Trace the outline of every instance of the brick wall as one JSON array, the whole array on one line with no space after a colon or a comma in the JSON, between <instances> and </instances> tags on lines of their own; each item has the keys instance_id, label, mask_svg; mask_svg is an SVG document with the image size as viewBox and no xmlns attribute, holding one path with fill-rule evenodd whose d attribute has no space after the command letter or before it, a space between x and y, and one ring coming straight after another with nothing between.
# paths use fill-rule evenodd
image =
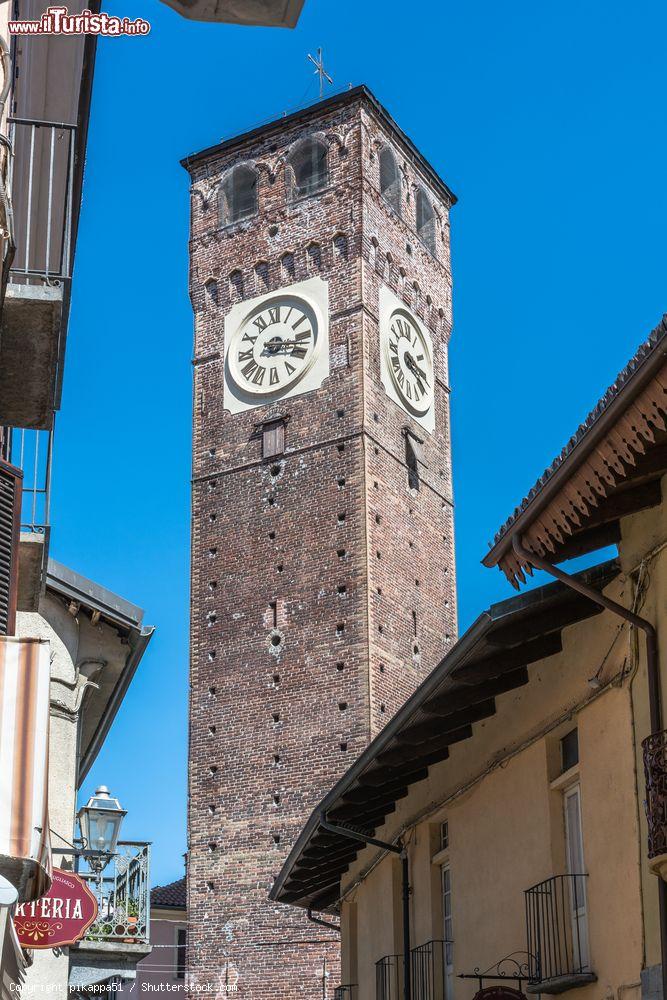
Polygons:
<instances>
[{"instance_id":1,"label":"brick wall","mask_svg":"<svg viewBox=\"0 0 667 1000\"><path fill-rule=\"evenodd\" d=\"M423 170L411 162L404 145L364 96L353 96L224 147L189 165L192 178L191 294L195 316L192 561L189 854L190 966L193 978L208 982L228 960L242 997L322 997L322 960L329 966L328 996L337 982L337 935L307 921L305 914L267 901L269 887L313 807L441 657L456 631L454 552L446 348L451 324L448 206ZM331 373L319 390L232 416L223 409L223 320L232 303L303 279L315 272L329 282ZM382 281L404 298L431 331L436 353L436 432L429 435L385 395L379 378L378 291ZM330 183L324 192L290 204L283 160L293 141L314 132L329 144ZM219 226L216 191L227 169L246 160L259 172L259 216L224 229ZM402 221L379 194L378 150L390 142L404 171ZM421 244L413 227L415 182L425 185L438 209L437 259ZM285 455L263 462L257 424L275 410L288 415ZM407 427L419 438L420 489L408 489L404 434Z\"/></svg>"}]
</instances>

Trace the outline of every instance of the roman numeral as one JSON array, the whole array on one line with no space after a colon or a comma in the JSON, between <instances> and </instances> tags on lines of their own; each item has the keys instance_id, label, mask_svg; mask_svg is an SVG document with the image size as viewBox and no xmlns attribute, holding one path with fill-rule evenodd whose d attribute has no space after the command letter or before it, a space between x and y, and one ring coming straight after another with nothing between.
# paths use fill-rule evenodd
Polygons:
<instances>
[{"instance_id":1,"label":"roman numeral","mask_svg":"<svg viewBox=\"0 0 667 1000\"><path fill-rule=\"evenodd\" d=\"M246 341L254 345L254 344L257 339L257 335L253 337L251 336L246 332L242 338L242 342Z\"/></svg>"},{"instance_id":2,"label":"roman numeral","mask_svg":"<svg viewBox=\"0 0 667 1000\"><path fill-rule=\"evenodd\" d=\"M297 333L295 340L300 341L308 340L313 332L310 329L304 332Z\"/></svg>"},{"instance_id":3,"label":"roman numeral","mask_svg":"<svg viewBox=\"0 0 667 1000\"><path fill-rule=\"evenodd\" d=\"M257 367L255 360L250 360L245 366L242 370L242 374L249 380L253 372Z\"/></svg>"},{"instance_id":4,"label":"roman numeral","mask_svg":"<svg viewBox=\"0 0 667 1000\"><path fill-rule=\"evenodd\" d=\"M253 353L252 349L249 349L245 351L239 351L238 358L239 363L249 360L253 358Z\"/></svg>"},{"instance_id":5,"label":"roman numeral","mask_svg":"<svg viewBox=\"0 0 667 1000\"><path fill-rule=\"evenodd\" d=\"M401 386L402 387L404 387L405 383L405 377L403 371L399 369L397 373L397 380Z\"/></svg>"},{"instance_id":6,"label":"roman numeral","mask_svg":"<svg viewBox=\"0 0 667 1000\"><path fill-rule=\"evenodd\" d=\"M255 372L252 378L253 383L257 385L262 385L266 372L266 368L260 365Z\"/></svg>"},{"instance_id":7,"label":"roman numeral","mask_svg":"<svg viewBox=\"0 0 667 1000\"><path fill-rule=\"evenodd\" d=\"M400 364L397 356L392 356L391 361L393 367L395 371L399 371L400 369Z\"/></svg>"},{"instance_id":8,"label":"roman numeral","mask_svg":"<svg viewBox=\"0 0 667 1000\"><path fill-rule=\"evenodd\" d=\"M291 329L296 330L298 326L300 326L303 322L307 322L307 318L306 315L302 315L300 319L294 324L293 324Z\"/></svg>"},{"instance_id":9,"label":"roman numeral","mask_svg":"<svg viewBox=\"0 0 667 1000\"><path fill-rule=\"evenodd\" d=\"M278 372L276 367L270 367L270 385L279 384L279 377Z\"/></svg>"},{"instance_id":10,"label":"roman numeral","mask_svg":"<svg viewBox=\"0 0 667 1000\"><path fill-rule=\"evenodd\" d=\"M264 318L263 315L259 315L252 323L257 327L258 333L263 332L269 324Z\"/></svg>"},{"instance_id":11,"label":"roman numeral","mask_svg":"<svg viewBox=\"0 0 667 1000\"><path fill-rule=\"evenodd\" d=\"M286 370L288 374L289 375L293 374L296 370L297 369L288 362L286 361L284 362Z\"/></svg>"},{"instance_id":12,"label":"roman numeral","mask_svg":"<svg viewBox=\"0 0 667 1000\"><path fill-rule=\"evenodd\" d=\"M269 308L269 324L280 323L280 306L279 306Z\"/></svg>"},{"instance_id":13,"label":"roman numeral","mask_svg":"<svg viewBox=\"0 0 667 1000\"><path fill-rule=\"evenodd\" d=\"M393 342L390 342L390 350L393 356L394 354L396 358L398 358L398 351L397 344ZM393 357L392 360L394 360Z\"/></svg>"},{"instance_id":14,"label":"roman numeral","mask_svg":"<svg viewBox=\"0 0 667 1000\"><path fill-rule=\"evenodd\" d=\"M292 350L291 355L293 358L304 359L307 353L307 348L299 346L295 346Z\"/></svg>"},{"instance_id":15,"label":"roman numeral","mask_svg":"<svg viewBox=\"0 0 667 1000\"><path fill-rule=\"evenodd\" d=\"M412 399L411 383L408 381L406 381L405 388L405 390L407 398Z\"/></svg>"}]
</instances>

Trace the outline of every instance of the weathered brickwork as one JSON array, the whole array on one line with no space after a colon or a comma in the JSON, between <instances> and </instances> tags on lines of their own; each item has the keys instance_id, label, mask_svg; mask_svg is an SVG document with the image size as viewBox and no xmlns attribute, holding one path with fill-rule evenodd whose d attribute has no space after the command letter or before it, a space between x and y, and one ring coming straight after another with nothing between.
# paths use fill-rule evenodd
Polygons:
<instances>
[{"instance_id":1,"label":"weathered brickwork","mask_svg":"<svg viewBox=\"0 0 667 1000\"><path fill-rule=\"evenodd\" d=\"M189 802L189 966L193 979L216 982L227 967L242 997L322 997L323 962L329 972L327 997L337 983L338 935L267 899L269 887L313 807L441 657L456 632L455 577L447 361L452 310L447 195L365 94L355 92L232 142L186 164L192 176L191 294L195 314ZM299 281L318 273L329 283L331 372L319 390L233 415L223 409L223 319L234 302ZM415 310L432 334L436 356L436 431L431 436L385 395L379 374L378 293L383 281ZM328 142L329 184L323 192L290 203L284 161L293 142L314 133ZM223 229L219 222L217 192L226 172L239 162L250 162L259 173L259 215ZM402 169L402 219L380 197L378 155L384 143L393 146ZM415 183L423 184L436 208L436 257L421 244L414 227ZM288 417L284 455L262 461L260 424L275 413ZM419 489L409 489L404 434L411 430L419 461Z\"/></svg>"}]
</instances>

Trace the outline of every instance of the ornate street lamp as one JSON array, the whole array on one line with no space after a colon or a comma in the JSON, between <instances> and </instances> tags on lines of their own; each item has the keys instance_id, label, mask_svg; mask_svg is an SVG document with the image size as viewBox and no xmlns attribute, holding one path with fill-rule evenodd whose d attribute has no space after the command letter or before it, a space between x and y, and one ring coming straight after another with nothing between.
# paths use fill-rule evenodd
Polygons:
<instances>
[{"instance_id":1,"label":"ornate street lamp","mask_svg":"<svg viewBox=\"0 0 667 1000\"><path fill-rule=\"evenodd\" d=\"M98 873L104 869L115 852L121 825L126 813L122 808L118 799L111 797L106 786L100 786L86 804L79 810L78 819L85 850L98 853L87 859L92 870Z\"/></svg>"}]
</instances>

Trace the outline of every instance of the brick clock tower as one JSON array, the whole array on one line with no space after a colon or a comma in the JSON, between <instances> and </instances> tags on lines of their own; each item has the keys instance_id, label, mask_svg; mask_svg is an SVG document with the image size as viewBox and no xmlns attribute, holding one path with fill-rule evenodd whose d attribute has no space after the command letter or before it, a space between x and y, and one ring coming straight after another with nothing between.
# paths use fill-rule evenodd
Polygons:
<instances>
[{"instance_id":1,"label":"brick clock tower","mask_svg":"<svg viewBox=\"0 0 667 1000\"><path fill-rule=\"evenodd\" d=\"M311 810L440 659L457 634L447 348L452 323L449 212L455 197L371 93L361 86L205 150L183 161L192 178L191 295L195 315L189 798L189 974L193 983L235 984L242 998L331 998L337 982L337 935L269 899L270 886Z\"/></svg>"}]
</instances>

